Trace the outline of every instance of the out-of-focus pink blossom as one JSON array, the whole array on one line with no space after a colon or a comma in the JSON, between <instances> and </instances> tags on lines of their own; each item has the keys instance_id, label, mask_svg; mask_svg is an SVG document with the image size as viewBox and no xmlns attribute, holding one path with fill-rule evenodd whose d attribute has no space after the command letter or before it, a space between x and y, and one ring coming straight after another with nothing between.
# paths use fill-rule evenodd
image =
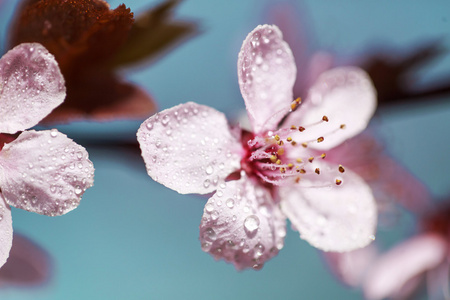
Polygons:
<instances>
[{"instance_id":1,"label":"out-of-focus pink blossom","mask_svg":"<svg viewBox=\"0 0 450 300\"><path fill-rule=\"evenodd\" d=\"M24 130L37 124L56 107L63 102L65 95L64 79L54 58L42 45L35 43L17 45L0 59L0 190L0 241L0 267L6 262L12 243L12 226L10 205L29 211L51 216L62 215L77 207L85 190L93 184L94 168L85 149L55 129L42 131Z\"/></svg>"},{"instance_id":2,"label":"out-of-focus pink blossom","mask_svg":"<svg viewBox=\"0 0 450 300\"><path fill-rule=\"evenodd\" d=\"M31 287L43 284L49 280L51 276L51 260L48 253L42 248L21 234L14 233L13 243L8 260L0 270L0 287L18 286L23 287Z\"/></svg>"},{"instance_id":3,"label":"out-of-focus pink blossom","mask_svg":"<svg viewBox=\"0 0 450 300\"><path fill-rule=\"evenodd\" d=\"M234 264L237 269L252 267L258 270L283 247L283 240L286 233L285 218L289 218L302 237L314 246L326 251L348 251L364 247L373 240L376 223L376 208L371 190L359 176L343 166L327 162L325 152L365 129L376 107L375 91L366 74L358 68L338 68L323 73L311 88L304 106L299 99L293 101L292 90L297 71L292 53L277 26L262 25L258 27L247 36L239 53L238 66L239 83L252 127L254 132L230 128L224 115L212 108L190 102L163 111L147 119L141 126L137 134L148 173L155 180L180 193L215 193L206 203L200 229L200 238L203 250Z\"/></svg>"},{"instance_id":4,"label":"out-of-focus pink blossom","mask_svg":"<svg viewBox=\"0 0 450 300\"><path fill-rule=\"evenodd\" d=\"M447 202L445 205L433 210L433 212L425 214L421 221L422 229L420 233L403 242L402 242L374 260L363 282L363 289L367 299L382 299L386 298L399 299L403 299L409 296L419 288L421 282L425 281L427 287L428 299L450 299L449 285L450 257L450 207Z\"/></svg>"}]
</instances>

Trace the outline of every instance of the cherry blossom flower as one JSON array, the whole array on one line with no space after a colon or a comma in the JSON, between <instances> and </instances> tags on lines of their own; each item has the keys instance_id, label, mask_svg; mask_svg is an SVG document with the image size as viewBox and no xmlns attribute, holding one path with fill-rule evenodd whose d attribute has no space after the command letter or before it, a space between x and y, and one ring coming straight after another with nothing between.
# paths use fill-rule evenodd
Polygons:
<instances>
[{"instance_id":1,"label":"cherry blossom flower","mask_svg":"<svg viewBox=\"0 0 450 300\"><path fill-rule=\"evenodd\" d=\"M0 133L0 210L0 267L6 262L12 243L12 226L10 205L29 211L50 216L62 215L77 207L85 190L93 184L93 166L85 149L55 129L42 131L24 130L35 125L56 107L63 102L65 95L64 79L54 58L42 45L35 43L17 45L0 59Z\"/></svg>"},{"instance_id":2,"label":"cherry blossom flower","mask_svg":"<svg viewBox=\"0 0 450 300\"><path fill-rule=\"evenodd\" d=\"M237 269L252 268L259 269L282 248L286 230L286 216L309 244L325 251L349 251L366 246L373 240L376 224L376 207L371 190L359 176L344 166L329 164L325 152L365 129L375 109L376 93L367 75L361 69L348 67L333 69L323 73L311 88L304 104L299 99L293 100L292 90L297 71L292 53L277 26L263 25L253 30L244 41L238 59L239 84L246 106L253 132L230 127L224 115L212 108L191 102L165 110L147 119L141 126L137 134L148 173L153 179L182 194L191 193L207 194L215 192L206 203L200 227L200 238L203 250L234 264Z\"/></svg>"},{"instance_id":3,"label":"cherry blossom flower","mask_svg":"<svg viewBox=\"0 0 450 300\"><path fill-rule=\"evenodd\" d=\"M450 293L449 285L450 255L450 206L447 202L444 207L440 207L432 212L425 215L422 219L422 231L416 235L400 243L385 253L373 260L362 283L364 293L367 299L383 299L387 298L398 299L405 299L410 296L420 288L423 281L427 283L428 299L450 299Z\"/></svg>"}]
</instances>

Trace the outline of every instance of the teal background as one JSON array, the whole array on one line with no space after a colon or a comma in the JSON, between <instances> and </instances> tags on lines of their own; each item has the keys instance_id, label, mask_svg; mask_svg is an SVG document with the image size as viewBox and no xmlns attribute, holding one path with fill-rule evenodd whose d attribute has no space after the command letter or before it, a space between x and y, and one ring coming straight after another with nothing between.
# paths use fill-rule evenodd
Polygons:
<instances>
[{"instance_id":1,"label":"teal background","mask_svg":"<svg viewBox=\"0 0 450 300\"><path fill-rule=\"evenodd\" d=\"M298 238L298 233L288 230L284 249L260 271L236 271L231 265L215 261L201 250L198 238L198 228L206 199L195 195L180 195L151 180L146 173L142 159L137 151L109 142L134 140L139 121L117 121L103 124L80 122L57 127L87 148L96 169L94 187L87 191L79 207L63 217L51 218L12 208L14 230L27 236L47 250L53 260L53 278L45 286L30 288L0 287L0 299L259 299L361 299L361 293L342 286L330 273L317 250ZM161 110L189 100L210 105L233 119L245 108L238 88L236 67L238 51L244 38L256 25L264 23L265 7L276 2L256 0L239 1L185 0L177 11L177 17L199 21L202 33L151 65L123 71L125 77L148 90L155 98ZM383 48L410 51L425 41L440 40L449 47L450 2L446 1L379 1L311 1L296 1L302 23L306 26L312 47L332 51L345 60ZM429 186L434 196L443 197L450 194L449 174L450 164L450 105L447 98L437 102L425 100L423 104L381 109L371 124L383 139L389 152ZM380 230L376 241L383 247L413 233L414 223L410 215L402 215L396 227ZM450 60L448 55L422 71L424 84L434 84L442 78L449 78ZM6 1L0 9L1 40L5 40L7 19L11 16L15 1ZM126 4L136 13L159 2L133 0ZM115 8L121 1L109 1Z\"/></svg>"}]
</instances>

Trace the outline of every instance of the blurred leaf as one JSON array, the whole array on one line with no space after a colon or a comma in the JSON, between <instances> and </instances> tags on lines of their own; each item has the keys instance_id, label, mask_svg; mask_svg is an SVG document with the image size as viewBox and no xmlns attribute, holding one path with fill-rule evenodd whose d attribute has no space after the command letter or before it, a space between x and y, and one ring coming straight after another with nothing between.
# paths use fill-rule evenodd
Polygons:
<instances>
[{"instance_id":1,"label":"blurred leaf","mask_svg":"<svg viewBox=\"0 0 450 300\"><path fill-rule=\"evenodd\" d=\"M402 102L412 103L412 100L430 96L437 96L450 93L450 81L445 82L436 87L428 88L421 90L417 90L416 86L417 82L417 76L416 72L422 67L443 56L448 54L448 49L445 49L440 42L431 42L409 54L394 58L393 56L384 52L378 52L374 55L366 59L362 66L369 74L376 88L378 94L379 104L394 104Z\"/></svg>"},{"instance_id":2,"label":"blurred leaf","mask_svg":"<svg viewBox=\"0 0 450 300\"><path fill-rule=\"evenodd\" d=\"M137 17L135 22L132 27L128 39L114 58L112 66L117 67L140 62L144 60L149 60L173 47L187 38L196 34L198 30L198 26L195 22L175 20L172 19L173 11L180 1L178 0L167 0L156 7L150 9Z\"/></svg>"}]
</instances>

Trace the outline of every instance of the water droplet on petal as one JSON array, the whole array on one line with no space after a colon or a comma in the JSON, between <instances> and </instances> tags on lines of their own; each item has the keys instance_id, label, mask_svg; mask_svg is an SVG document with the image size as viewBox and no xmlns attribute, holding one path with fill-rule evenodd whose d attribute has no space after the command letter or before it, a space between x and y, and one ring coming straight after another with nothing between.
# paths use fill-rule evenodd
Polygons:
<instances>
[{"instance_id":1,"label":"water droplet on petal","mask_svg":"<svg viewBox=\"0 0 450 300\"><path fill-rule=\"evenodd\" d=\"M79 195L80 193L81 195L82 190L80 186L78 185L76 185L75 188L75 194Z\"/></svg>"},{"instance_id":2,"label":"water droplet on petal","mask_svg":"<svg viewBox=\"0 0 450 300\"><path fill-rule=\"evenodd\" d=\"M208 165L205 170L206 174L211 175L214 171L214 169L212 165Z\"/></svg>"},{"instance_id":3,"label":"water droplet on petal","mask_svg":"<svg viewBox=\"0 0 450 300\"><path fill-rule=\"evenodd\" d=\"M250 215L252 216L248 216L244 221L244 227L247 233L254 233L259 227L260 222L259 218L255 215Z\"/></svg>"},{"instance_id":4,"label":"water droplet on petal","mask_svg":"<svg viewBox=\"0 0 450 300\"><path fill-rule=\"evenodd\" d=\"M206 229L204 233L204 238L208 241L215 241L217 237L216 233L213 229L209 227L209 228Z\"/></svg>"},{"instance_id":5,"label":"water droplet on petal","mask_svg":"<svg viewBox=\"0 0 450 300\"><path fill-rule=\"evenodd\" d=\"M227 207L231 208L230 209L234 207L235 202L234 199L230 198L228 199L227 199L226 203Z\"/></svg>"},{"instance_id":6,"label":"water droplet on petal","mask_svg":"<svg viewBox=\"0 0 450 300\"><path fill-rule=\"evenodd\" d=\"M56 137L58 135L58 131L55 129L51 129L50 133L51 137Z\"/></svg>"},{"instance_id":7,"label":"water droplet on petal","mask_svg":"<svg viewBox=\"0 0 450 300\"><path fill-rule=\"evenodd\" d=\"M259 243L255 245L255 253L257 256L261 256L265 250L264 244L263 246L261 243Z\"/></svg>"},{"instance_id":8,"label":"water droplet on petal","mask_svg":"<svg viewBox=\"0 0 450 300\"><path fill-rule=\"evenodd\" d=\"M151 122L147 122L146 125L146 127L148 130L152 130L153 128L153 123Z\"/></svg>"},{"instance_id":9,"label":"water droplet on petal","mask_svg":"<svg viewBox=\"0 0 450 300\"><path fill-rule=\"evenodd\" d=\"M208 213L212 213L210 212L214 211L214 205L210 203L208 203L205 205L205 209Z\"/></svg>"},{"instance_id":10,"label":"water droplet on petal","mask_svg":"<svg viewBox=\"0 0 450 300\"><path fill-rule=\"evenodd\" d=\"M203 182L203 186L206 188L208 188L210 185L210 181L211 180L207 179Z\"/></svg>"}]
</instances>

